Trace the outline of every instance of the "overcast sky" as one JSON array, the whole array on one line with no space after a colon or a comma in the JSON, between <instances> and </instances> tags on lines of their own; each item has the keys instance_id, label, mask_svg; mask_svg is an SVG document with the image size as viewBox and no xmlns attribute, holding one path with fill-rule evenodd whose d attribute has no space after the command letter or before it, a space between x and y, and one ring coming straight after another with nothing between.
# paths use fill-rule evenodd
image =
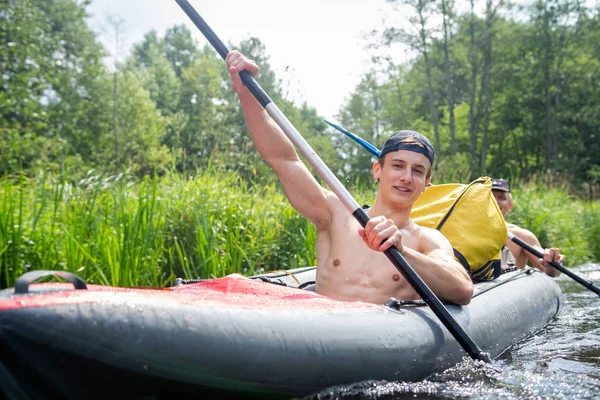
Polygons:
<instances>
[{"instance_id":1,"label":"overcast sky","mask_svg":"<svg viewBox=\"0 0 600 400\"><path fill-rule=\"evenodd\" d=\"M225 43L237 43L251 36L258 37L265 45L277 77L282 80L291 98L297 102L304 101L315 108L322 116L331 118L335 116L343 102L354 89L369 66L370 52L365 49L366 42L364 34L382 26L382 21L391 14L384 0L304 0L300 1L280 0L190 0L191 4ZM174 0L94 0L88 10L92 15L90 21L91 26L99 32L102 26L107 27L107 16L124 19L127 55L131 45L140 41L145 33L154 28L161 36L171 25L184 23L194 34L196 39L202 44L206 43L203 37ZM108 34L99 36L106 46L112 46Z\"/></svg>"}]
</instances>

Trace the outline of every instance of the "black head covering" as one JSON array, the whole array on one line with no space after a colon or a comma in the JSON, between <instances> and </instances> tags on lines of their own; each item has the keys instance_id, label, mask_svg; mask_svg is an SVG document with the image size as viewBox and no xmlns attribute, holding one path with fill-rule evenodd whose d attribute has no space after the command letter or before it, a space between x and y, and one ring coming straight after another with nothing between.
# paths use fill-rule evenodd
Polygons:
<instances>
[{"instance_id":1,"label":"black head covering","mask_svg":"<svg viewBox=\"0 0 600 400\"><path fill-rule=\"evenodd\" d=\"M387 153L400 150L404 150L416 152L422 154L429 159L432 166L433 166L435 155L435 151L428 138L418 132L410 130L402 130L394 133L385 143L380 153L380 158L386 155Z\"/></svg>"}]
</instances>

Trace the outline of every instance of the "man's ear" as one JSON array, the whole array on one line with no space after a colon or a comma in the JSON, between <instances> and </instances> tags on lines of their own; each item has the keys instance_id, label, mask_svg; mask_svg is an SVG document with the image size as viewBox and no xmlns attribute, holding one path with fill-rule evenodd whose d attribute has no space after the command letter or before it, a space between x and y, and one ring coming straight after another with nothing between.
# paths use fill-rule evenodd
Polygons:
<instances>
[{"instance_id":1,"label":"man's ear","mask_svg":"<svg viewBox=\"0 0 600 400\"><path fill-rule=\"evenodd\" d=\"M430 176L429 178L427 178L425 185L423 189L423 193L425 191L430 184L431 178Z\"/></svg>"},{"instance_id":2,"label":"man's ear","mask_svg":"<svg viewBox=\"0 0 600 400\"><path fill-rule=\"evenodd\" d=\"M381 166L379 162L377 161L376 161L373 163L372 172L374 180L379 181L381 174Z\"/></svg>"}]
</instances>

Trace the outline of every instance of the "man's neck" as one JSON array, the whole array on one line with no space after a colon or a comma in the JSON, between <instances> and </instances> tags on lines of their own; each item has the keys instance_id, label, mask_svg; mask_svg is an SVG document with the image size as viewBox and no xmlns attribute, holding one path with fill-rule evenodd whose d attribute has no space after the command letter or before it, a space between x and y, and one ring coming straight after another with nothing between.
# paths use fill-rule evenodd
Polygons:
<instances>
[{"instance_id":1,"label":"man's neck","mask_svg":"<svg viewBox=\"0 0 600 400\"><path fill-rule=\"evenodd\" d=\"M410 213L412 209L412 205L404 207L390 207L389 205L385 204L377 199L375 203L372 208L368 210L368 215L372 218L376 216L384 216L394 221L395 225L401 229L408 225L410 222Z\"/></svg>"}]
</instances>

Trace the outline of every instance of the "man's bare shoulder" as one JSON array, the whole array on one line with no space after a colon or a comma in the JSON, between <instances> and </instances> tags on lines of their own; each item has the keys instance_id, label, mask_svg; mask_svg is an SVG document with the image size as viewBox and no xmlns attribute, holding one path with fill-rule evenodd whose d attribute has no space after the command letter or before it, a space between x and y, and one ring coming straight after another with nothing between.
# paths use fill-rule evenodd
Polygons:
<instances>
[{"instance_id":1,"label":"man's bare shoulder","mask_svg":"<svg viewBox=\"0 0 600 400\"><path fill-rule=\"evenodd\" d=\"M452 247L448 239L439 231L435 229L427 227L419 226L419 241L420 247L424 253L437 249L452 250Z\"/></svg>"},{"instance_id":2,"label":"man's bare shoulder","mask_svg":"<svg viewBox=\"0 0 600 400\"><path fill-rule=\"evenodd\" d=\"M428 256L445 261L454 267L458 267L461 271L464 270L460 264L455 260L453 247L448 239L439 231L435 229L426 227L419 227L420 234L419 239L419 252Z\"/></svg>"}]
</instances>

